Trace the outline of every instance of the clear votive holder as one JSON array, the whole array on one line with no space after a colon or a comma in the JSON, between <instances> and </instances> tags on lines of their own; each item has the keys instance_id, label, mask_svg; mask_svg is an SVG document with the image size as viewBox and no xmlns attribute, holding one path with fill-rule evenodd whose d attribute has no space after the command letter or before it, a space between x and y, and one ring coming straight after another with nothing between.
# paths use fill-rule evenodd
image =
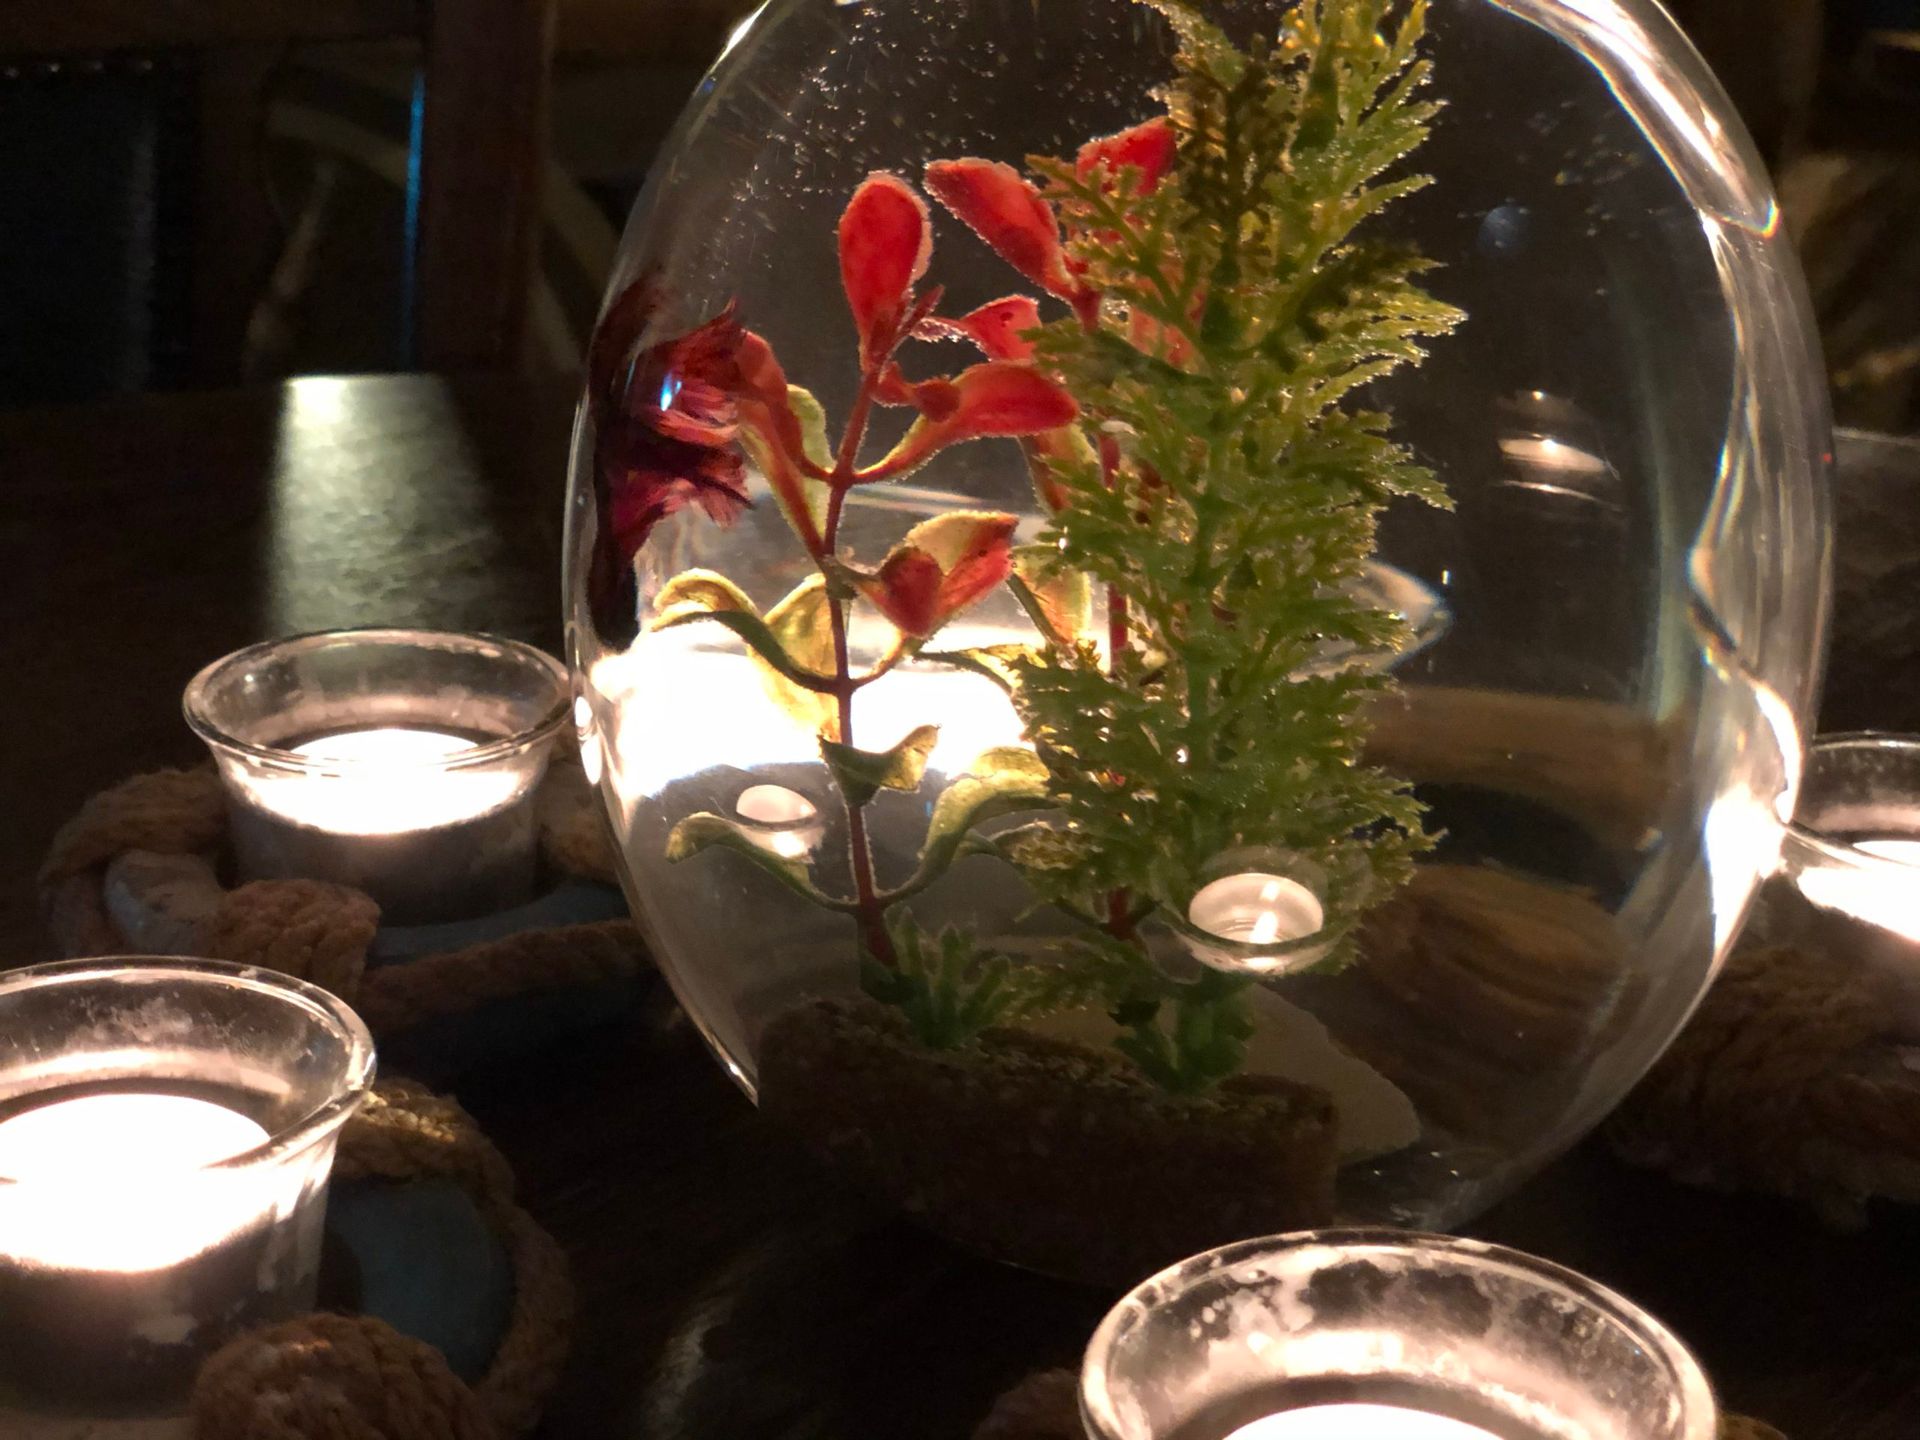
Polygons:
<instances>
[{"instance_id":1,"label":"clear votive holder","mask_svg":"<svg viewBox=\"0 0 1920 1440\"><path fill-rule=\"evenodd\" d=\"M63 962L0 973L0 1433L16 1440L184 1434L180 1417L200 1364L215 1348L245 1329L309 1311L314 1303L326 1191L339 1129L364 1100L375 1070L373 1045L363 1023L338 998L303 982L249 968L183 959L117 958Z\"/></svg>"},{"instance_id":2,"label":"clear votive holder","mask_svg":"<svg viewBox=\"0 0 1920 1440\"><path fill-rule=\"evenodd\" d=\"M1085 1356L1079 1396L1089 1440L1713 1440L1719 1423L1710 1387L1692 1356L1666 1329L1632 1304L1569 1270L1514 1251L1464 1239L1382 1230L1327 1230L1244 1241L1181 1262L1138 1286L1102 1321Z\"/></svg>"},{"instance_id":3,"label":"clear votive holder","mask_svg":"<svg viewBox=\"0 0 1920 1440\"><path fill-rule=\"evenodd\" d=\"M1920 737L1863 732L1820 737L1809 747L1793 821L1782 844L1779 873L1769 887L1754 930L1759 941L1796 944L1811 951L1857 962L1888 992L1901 1031L1920 1040Z\"/></svg>"},{"instance_id":4,"label":"clear votive holder","mask_svg":"<svg viewBox=\"0 0 1920 1440\"><path fill-rule=\"evenodd\" d=\"M352 885L373 897L388 924L413 925L469 919L530 900L538 880L536 794L554 739L567 718L568 678L559 661L530 646L491 637L416 630L364 629L305 635L251 646L213 663L193 678L184 696L185 717L213 752L227 789L234 856L241 879L306 878Z\"/></svg>"}]
</instances>

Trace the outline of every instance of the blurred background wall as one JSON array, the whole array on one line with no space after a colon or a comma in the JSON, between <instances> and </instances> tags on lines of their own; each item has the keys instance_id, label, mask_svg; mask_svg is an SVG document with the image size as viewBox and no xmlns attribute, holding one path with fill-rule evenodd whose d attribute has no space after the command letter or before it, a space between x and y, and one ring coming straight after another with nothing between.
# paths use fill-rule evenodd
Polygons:
<instances>
[{"instance_id":1,"label":"blurred background wall","mask_svg":"<svg viewBox=\"0 0 1920 1440\"><path fill-rule=\"evenodd\" d=\"M170 8L202 17L183 34L156 30L147 0L68 0L85 21L48 34L31 5L0 21L0 315L0 407L302 373L486 364L566 368L576 363L625 214L672 119L746 7L741 0L417 0L423 6L528 6L541 44L475 45L468 75L454 69L436 29L413 34L412 0L307 0L276 30L276 0L190 0ZM1920 432L1920 0L1675 0L1673 11L1716 69L1765 151L1808 270L1842 423ZM483 102L493 86L511 90L538 154L527 187L533 248L526 302L506 315L504 344L478 351L424 347L412 257L434 224L442 252L495 223L485 201L423 220L422 120L448 85L468 88L468 123L511 158L516 138ZM475 266L476 289L502 273L498 257Z\"/></svg>"}]
</instances>

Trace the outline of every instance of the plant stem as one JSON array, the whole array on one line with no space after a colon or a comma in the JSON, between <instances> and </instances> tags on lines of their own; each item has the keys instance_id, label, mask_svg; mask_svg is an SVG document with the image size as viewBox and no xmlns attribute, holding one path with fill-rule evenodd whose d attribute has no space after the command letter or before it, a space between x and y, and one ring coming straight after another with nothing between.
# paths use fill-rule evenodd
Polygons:
<instances>
[{"instance_id":1,"label":"plant stem","mask_svg":"<svg viewBox=\"0 0 1920 1440\"><path fill-rule=\"evenodd\" d=\"M858 927L867 950L881 963L896 969L899 961L885 926L883 906L879 902L864 806L854 803L841 791L847 819L850 868L855 889ZM830 480L831 488L823 530L822 554L816 558L825 572L825 561L835 554L841 518L883 361L865 369ZM835 667L833 689L837 704L838 739L843 745L854 745L852 707L857 685L852 676L847 625L847 601L832 597L828 606Z\"/></svg>"}]
</instances>

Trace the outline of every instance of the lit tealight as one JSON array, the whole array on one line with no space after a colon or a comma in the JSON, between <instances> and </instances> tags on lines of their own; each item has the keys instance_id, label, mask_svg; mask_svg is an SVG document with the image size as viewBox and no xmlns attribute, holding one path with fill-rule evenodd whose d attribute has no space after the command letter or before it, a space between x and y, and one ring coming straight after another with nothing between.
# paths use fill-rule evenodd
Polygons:
<instances>
[{"instance_id":1,"label":"lit tealight","mask_svg":"<svg viewBox=\"0 0 1920 1440\"><path fill-rule=\"evenodd\" d=\"M799 859L810 853L825 831L816 806L797 791L775 784L758 784L745 789L735 801L735 811L751 841L764 850L786 859Z\"/></svg>"},{"instance_id":2,"label":"lit tealight","mask_svg":"<svg viewBox=\"0 0 1920 1440\"><path fill-rule=\"evenodd\" d=\"M1437 1413L1398 1406L1369 1403L1337 1403L1293 1408L1272 1414L1234 1430L1225 1440L1499 1440L1484 1428Z\"/></svg>"},{"instance_id":3,"label":"lit tealight","mask_svg":"<svg viewBox=\"0 0 1920 1440\"><path fill-rule=\"evenodd\" d=\"M1849 849L1893 864L1862 866L1836 864L1810 865L1798 873L1794 881L1807 900L1820 907L1848 915L1913 941L1920 941L1920 839L1884 837L1854 840Z\"/></svg>"},{"instance_id":4,"label":"lit tealight","mask_svg":"<svg viewBox=\"0 0 1920 1440\"><path fill-rule=\"evenodd\" d=\"M344 835L391 835L438 828L471 820L502 808L528 786L528 777L516 769L457 767L445 763L477 743L468 736L427 728L377 726L349 730L295 744L289 750L311 764L304 772L261 771L246 781L252 797L264 808L313 829Z\"/></svg>"},{"instance_id":5,"label":"lit tealight","mask_svg":"<svg viewBox=\"0 0 1920 1440\"><path fill-rule=\"evenodd\" d=\"M272 1201L255 1175L207 1167L254 1149L270 1137L256 1121L224 1105L178 1094L113 1092L55 1100L0 1123L0 1255L25 1264L65 1270L134 1273L160 1269L199 1254L261 1217Z\"/></svg>"},{"instance_id":6,"label":"lit tealight","mask_svg":"<svg viewBox=\"0 0 1920 1440\"><path fill-rule=\"evenodd\" d=\"M1220 877L1201 888L1190 902L1187 919L1194 929L1238 946L1258 948L1276 947L1311 936L1324 928L1325 914L1321 899L1307 886L1286 876L1256 871ZM1219 969L1262 972L1298 968L1323 957L1326 947L1312 947L1270 958L1188 941L1195 957Z\"/></svg>"}]
</instances>

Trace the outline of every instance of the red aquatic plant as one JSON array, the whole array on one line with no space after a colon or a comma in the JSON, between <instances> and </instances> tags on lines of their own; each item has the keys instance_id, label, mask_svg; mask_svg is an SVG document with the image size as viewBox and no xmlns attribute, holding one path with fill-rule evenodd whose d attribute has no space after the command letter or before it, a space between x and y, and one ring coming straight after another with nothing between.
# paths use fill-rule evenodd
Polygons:
<instances>
[{"instance_id":1,"label":"red aquatic plant","mask_svg":"<svg viewBox=\"0 0 1920 1440\"><path fill-rule=\"evenodd\" d=\"M901 476L950 445L982 437L1035 435L1071 422L1078 411L1062 386L1033 368L1016 330L1038 314L1022 299L996 321L986 361L955 376L909 381L894 357L902 342L931 324L946 323L983 339L990 318L982 311L957 322L934 322L939 287L920 288L932 251L926 202L897 176L880 172L859 185L837 225L841 279L858 339L861 387L841 442L829 460L810 452L786 375L765 339L737 323L731 306L684 334L642 346L663 305L656 276L645 274L615 296L597 328L589 350L588 399L605 514L619 551L630 559L660 520L691 503L723 525L748 506L742 445L747 445L810 554L830 555L846 489ZM872 465L857 463L872 404L910 404L920 416L897 446Z\"/></svg>"}]
</instances>

